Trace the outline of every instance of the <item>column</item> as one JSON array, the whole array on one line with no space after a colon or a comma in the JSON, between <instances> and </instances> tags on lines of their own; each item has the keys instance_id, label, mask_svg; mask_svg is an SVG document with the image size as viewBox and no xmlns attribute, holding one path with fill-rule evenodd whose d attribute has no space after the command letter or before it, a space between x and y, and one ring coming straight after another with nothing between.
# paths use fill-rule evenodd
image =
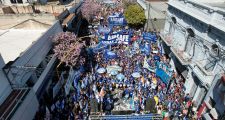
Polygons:
<instances>
[{"instance_id":1,"label":"column","mask_svg":"<svg viewBox=\"0 0 225 120\"><path fill-rule=\"evenodd\" d=\"M196 90L197 86L194 81L192 76L188 75L190 74L190 70L187 77L187 78L184 84L185 89L186 87L185 94L188 94L189 92L190 96L194 96L194 94Z\"/></svg>"},{"instance_id":2,"label":"column","mask_svg":"<svg viewBox=\"0 0 225 120\"><path fill-rule=\"evenodd\" d=\"M192 71L189 67L189 71L184 85L186 89L185 92L185 94L190 94L190 96L194 96L195 90L196 92L197 87L196 82L195 84L194 79L191 74L192 74Z\"/></svg>"},{"instance_id":3,"label":"column","mask_svg":"<svg viewBox=\"0 0 225 120\"><path fill-rule=\"evenodd\" d=\"M193 99L195 108L196 107L198 107L201 103L203 99L205 96L206 92L204 88L200 86L198 86L194 96Z\"/></svg>"}]
</instances>

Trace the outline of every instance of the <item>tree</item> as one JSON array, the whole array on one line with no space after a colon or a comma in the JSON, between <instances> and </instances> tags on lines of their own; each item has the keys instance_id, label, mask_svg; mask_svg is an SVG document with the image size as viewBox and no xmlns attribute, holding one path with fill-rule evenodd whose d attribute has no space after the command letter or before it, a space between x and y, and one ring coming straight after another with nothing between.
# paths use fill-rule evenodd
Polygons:
<instances>
[{"instance_id":1,"label":"tree","mask_svg":"<svg viewBox=\"0 0 225 120\"><path fill-rule=\"evenodd\" d=\"M125 17L128 23L131 27L139 27L144 25L146 21L144 9L140 8L142 7L136 4L132 4L128 6L126 10L125 8Z\"/></svg>"},{"instance_id":2,"label":"tree","mask_svg":"<svg viewBox=\"0 0 225 120\"><path fill-rule=\"evenodd\" d=\"M59 59L61 63L66 63L66 66L75 66L78 61L78 59L82 60L84 60L79 58L80 56L81 49L84 47L84 43L79 42L78 39L74 33L68 32L62 32L57 34L53 37L54 49L53 49L56 56ZM82 62L84 61L80 61L78 62Z\"/></svg>"},{"instance_id":3,"label":"tree","mask_svg":"<svg viewBox=\"0 0 225 120\"><path fill-rule=\"evenodd\" d=\"M85 0L81 7L81 11L82 15L86 20L90 22L95 15L97 15L97 13L101 10L101 6L97 1L93 0Z\"/></svg>"}]
</instances>

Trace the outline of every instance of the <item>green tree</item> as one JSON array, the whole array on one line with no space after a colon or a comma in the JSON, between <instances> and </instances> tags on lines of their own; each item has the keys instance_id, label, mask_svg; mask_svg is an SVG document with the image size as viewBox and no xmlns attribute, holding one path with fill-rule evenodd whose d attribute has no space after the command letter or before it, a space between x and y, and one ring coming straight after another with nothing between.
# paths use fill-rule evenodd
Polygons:
<instances>
[{"instance_id":1,"label":"green tree","mask_svg":"<svg viewBox=\"0 0 225 120\"><path fill-rule=\"evenodd\" d=\"M134 27L142 27L145 23L146 21L144 8L143 10L142 7L136 4L132 4L128 6L126 10L125 8L125 17L129 25L129 26Z\"/></svg>"}]
</instances>

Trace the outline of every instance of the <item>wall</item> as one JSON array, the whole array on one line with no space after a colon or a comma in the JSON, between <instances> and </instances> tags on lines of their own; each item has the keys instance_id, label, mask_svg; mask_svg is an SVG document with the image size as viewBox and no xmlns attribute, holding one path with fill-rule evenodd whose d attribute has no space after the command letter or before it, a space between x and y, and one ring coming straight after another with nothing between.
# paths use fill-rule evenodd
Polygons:
<instances>
[{"instance_id":1,"label":"wall","mask_svg":"<svg viewBox=\"0 0 225 120\"><path fill-rule=\"evenodd\" d=\"M213 14L207 11L201 10L203 9L198 8L190 3L186 4L181 1L169 1L169 7L167 12L168 14L168 18L166 22L169 22L165 26L164 32L168 33L169 30L173 36L173 43L171 48L176 49L172 52L179 54L175 57L185 59L191 59L186 64L189 69L188 76L186 80L185 87L188 87L186 93L190 93L194 98L196 102L196 107L198 107L204 98L207 91L215 86L210 85L215 82L214 78L216 74L222 71L222 67L217 69L219 62L215 65L211 65L213 69L208 70L204 67L211 62L207 62L216 60L210 56L211 45L216 43L217 39L223 48L225 44L223 39L225 35L225 30L223 31L224 24L214 26L213 22L219 21L217 17L213 16L217 13ZM188 37L188 28L192 29L194 33L194 37ZM185 51L185 44L189 48L191 52ZM172 23L173 22L170 18L174 17L176 22ZM186 44L186 41L191 41L190 44ZM191 54L189 57L185 57L186 54ZM222 60L225 58L220 58L218 59ZM213 25L210 28L209 25ZM173 28L176 30L169 29ZM217 72L215 72L215 67L216 69Z\"/></svg>"},{"instance_id":2,"label":"wall","mask_svg":"<svg viewBox=\"0 0 225 120\"><path fill-rule=\"evenodd\" d=\"M2 66L3 68L5 64L3 58L1 57L1 53L0 56L0 106L2 104L7 97L11 92L12 90L10 85L7 79L2 70Z\"/></svg>"},{"instance_id":3,"label":"wall","mask_svg":"<svg viewBox=\"0 0 225 120\"><path fill-rule=\"evenodd\" d=\"M0 105L1 105L11 92L12 90L12 89L9 83L2 70L0 70Z\"/></svg>"},{"instance_id":4,"label":"wall","mask_svg":"<svg viewBox=\"0 0 225 120\"><path fill-rule=\"evenodd\" d=\"M20 105L19 107L14 114L11 119L12 120L32 120L34 117L38 109L39 104L36 96L34 91L33 90L32 88L27 95L24 100Z\"/></svg>"},{"instance_id":5,"label":"wall","mask_svg":"<svg viewBox=\"0 0 225 120\"><path fill-rule=\"evenodd\" d=\"M54 17L52 14L46 14L42 13L44 14L10 14L0 15L0 29L9 29L25 21L30 19L33 20L39 21L39 22L51 25L56 21L55 15Z\"/></svg>"},{"instance_id":6,"label":"wall","mask_svg":"<svg viewBox=\"0 0 225 120\"><path fill-rule=\"evenodd\" d=\"M34 5L34 10L31 5L25 6L10 6L0 7L0 14L18 14L33 13L59 13L63 12L66 8L64 5L59 5L53 4L55 5Z\"/></svg>"},{"instance_id":7,"label":"wall","mask_svg":"<svg viewBox=\"0 0 225 120\"><path fill-rule=\"evenodd\" d=\"M214 84L213 82L211 89L210 87L209 91L206 96L204 102L205 102L207 107L206 108L205 113L209 113L209 111L213 109L214 108L215 108L217 113L219 114L217 115L222 115L224 114L225 106L225 94L224 96L225 92L224 94L225 85L224 84L222 89L221 84L223 84L221 78L221 74L220 74L216 75L216 76L214 80ZM210 98L216 103L215 106L212 106L212 102L209 101L211 101ZM223 88L223 92L222 90Z\"/></svg>"},{"instance_id":8,"label":"wall","mask_svg":"<svg viewBox=\"0 0 225 120\"><path fill-rule=\"evenodd\" d=\"M56 61L56 57L54 55L53 58L50 60L45 69L42 73L38 80L33 87L33 89L37 96L40 97L39 95L43 94L43 90L45 90L46 84L50 82L49 78L51 77L48 77L52 75L50 74L55 74L51 72L53 71Z\"/></svg>"},{"instance_id":9,"label":"wall","mask_svg":"<svg viewBox=\"0 0 225 120\"><path fill-rule=\"evenodd\" d=\"M4 67L5 65L5 63L1 55L1 52L0 55L0 69Z\"/></svg>"},{"instance_id":10,"label":"wall","mask_svg":"<svg viewBox=\"0 0 225 120\"><path fill-rule=\"evenodd\" d=\"M60 24L58 20L47 32L43 35L33 44L14 62L12 66L32 66L37 67L45 58L48 53L52 47L52 37L57 33L62 31L61 25ZM10 74L15 73L13 74L17 74L17 75L12 82L19 86L24 86L24 85L26 82L31 76L35 69L16 69L12 68ZM9 76L12 81L13 77L14 76Z\"/></svg>"}]
</instances>

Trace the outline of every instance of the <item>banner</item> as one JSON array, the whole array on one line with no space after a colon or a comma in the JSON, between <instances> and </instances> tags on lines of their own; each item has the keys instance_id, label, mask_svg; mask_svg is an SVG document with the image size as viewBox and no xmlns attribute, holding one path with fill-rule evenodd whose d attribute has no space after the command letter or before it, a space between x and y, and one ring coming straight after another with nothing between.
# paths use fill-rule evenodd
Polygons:
<instances>
[{"instance_id":1,"label":"banner","mask_svg":"<svg viewBox=\"0 0 225 120\"><path fill-rule=\"evenodd\" d=\"M151 67L148 63L147 61L147 57L145 55L144 63L143 67L150 71L155 73L156 72L155 67Z\"/></svg>"},{"instance_id":2,"label":"banner","mask_svg":"<svg viewBox=\"0 0 225 120\"><path fill-rule=\"evenodd\" d=\"M103 51L103 50L108 48L108 45L106 44L104 44L101 42L99 43L94 47L92 49L93 52L96 53Z\"/></svg>"},{"instance_id":3,"label":"banner","mask_svg":"<svg viewBox=\"0 0 225 120\"><path fill-rule=\"evenodd\" d=\"M119 12L115 12L115 14L114 12L112 16L117 17L123 17L123 13Z\"/></svg>"},{"instance_id":4,"label":"banner","mask_svg":"<svg viewBox=\"0 0 225 120\"><path fill-rule=\"evenodd\" d=\"M99 41L103 42L101 43L109 44L120 43L118 44L122 43L125 44L129 44L131 37L132 33L128 30L123 30L116 33L110 34L105 34L104 36L100 37L100 40Z\"/></svg>"},{"instance_id":5,"label":"banner","mask_svg":"<svg viewBox=\"0 0 225 120\"><path fill-rule=\"evenodd\" d=\"M127 24L127 22L124 17L120 17L110 16L108 19L108 21L109 25L114 26L126 26Z\"/></svg>"},{"instance_id":6,"label":"banner","mask_svg":"<svg viewBox=\"0 0 225 120\"><path fill-rule=\"evenodd\" d=\"M156 74L159 78L160 77L161 80L166 84L168 84L171 78L173 73L172 69L167 67L165 64L158 62L157 61L157 65Z\"/></svg>"},{"instance_id":7,"label":"banner","mask_svg":"<svg viewBox=\"0 0 225 120\"><path fill-rule=\"evenodd\" d=\"M143 34L143 38L144 40L148 40L153 42L157 42L157 38L155 34L152 34L148 32L144 32Z\"/></svg>"},{"instance_id":8,"label":"banner","mask_svg":"<svg viewBox=\"0 0 225 120\"><path fill-rule=\"evenodd\" d=\"M98 33L103 34L109 34L111 31L112 30L108 27L99 26L98 29Z\"/></svg>"},{"instance_id":9,"label":"banner","mask_svg":"<svg viewBox=\"0 0 225 120\"><path fill-rule=\"evenodd\" d=\"M128 44L130 40L130 35L128 34L110 34L112 35L107 34L106 33L105 38L104 40L103 38L101 42L109 44L112 43L119 43Z\"/></svg>"}]
</instances>

